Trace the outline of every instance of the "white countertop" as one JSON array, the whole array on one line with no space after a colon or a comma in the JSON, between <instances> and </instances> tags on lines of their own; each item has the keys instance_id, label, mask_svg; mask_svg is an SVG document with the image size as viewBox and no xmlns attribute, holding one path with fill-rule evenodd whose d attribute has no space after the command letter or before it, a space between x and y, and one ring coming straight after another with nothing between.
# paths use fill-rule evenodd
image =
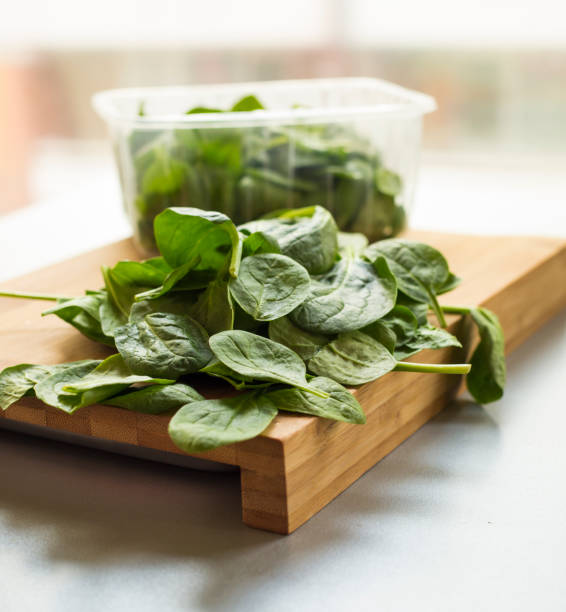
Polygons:
<instances>
[{"instance_id":1,"label":"white countertop","mask_svg":"<svg viewBox=\"0 0 566 612\"><path fill-rule=\"evenodd\" d=\"M526 611L563 612L566 608L566 466L564 376L566 369L566 315L564 311L511 356L505 399L485 408L461 400L421 429L296 532L286 537L253 530L241 524L238 474L201 473L0 431L0 608L3 612L153 610L304 611L429 611L433 612ZM566 234L566 176L560 167L489 164L448 163L425 157L413 226L464 232ZM86 195L60 197L0 219L0 261L0 278L4 279L127 235L128 229L117 208L114 179L110 174Z\"/></svg>"}]
</instances>

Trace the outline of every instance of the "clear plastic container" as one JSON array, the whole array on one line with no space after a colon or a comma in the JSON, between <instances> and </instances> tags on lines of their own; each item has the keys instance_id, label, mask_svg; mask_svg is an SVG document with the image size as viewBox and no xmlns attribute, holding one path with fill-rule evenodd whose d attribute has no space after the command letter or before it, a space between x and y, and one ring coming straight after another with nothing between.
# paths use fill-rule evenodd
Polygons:
<instances>
[{"instance_id":1,"label":"clear plastic container","mask_svg":"<svg viewBox=\"0 0 566 612\"><path fill-rule=\"evenodd\" d=\"M363 232L372 240L395 235L404 228L412 204L419 157L423 114L436 109L434 98L368 77L243 83L239 84L111 90L98 93L92 98L95 109L108 124L115 149L125 208L132 225L137 243L146 254L153 250L153 218L168 206L191 206L222 211L239 224L274 210L319 204L331 210L342 230ZM255 95L265 109L222 112L204 112L208 109L228 110L244 96ZM240 106L253 109L253 99Z\"/></svg>"}]
</instances>

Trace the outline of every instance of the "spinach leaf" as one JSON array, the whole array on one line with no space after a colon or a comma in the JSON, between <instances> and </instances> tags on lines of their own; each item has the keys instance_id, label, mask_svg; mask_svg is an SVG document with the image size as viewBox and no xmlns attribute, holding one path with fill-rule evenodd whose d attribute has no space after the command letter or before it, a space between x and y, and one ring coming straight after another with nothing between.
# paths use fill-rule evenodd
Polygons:
<instances>
[{"instance_id":1,"label":"spinach leaf","mask_svg":"<svg viewBox=\"0 0 566 612\"><path fill-rule=\"evenodd\" d=\"M419 326L419 323L413 311L404 306L397 304L394 308L381 319L379 322L389 328L395 334L395 345L400 346L405 344L411 340L415 335ZM426 314L425 316L425 325L426 323ZM428 309L426 305L423 306Z\"/></svg>"},{"instance_id":2,"label":"spinach leaf","mask_svg":"<svg viewBox=\"0 0 566 612\"><path fill-rule=\"evenodd\" d=\"M162 378L155 378L132 374L119 353L106 358L103 362L96 364L93 370L87 363L83 372L80 368L65 369L61 378L56 374L46 379L36 386L36 393L43 401L70 413L82 407L101 402L122 392L130 385L139 383L152 384L169 384L175 381ZM45 384L47 391L41 398L39 388ZM54 403L47 401L46 397L50 398Z\"/></svg>"},{"instance_id":3,"label":"spinach leaf","mask_svg":"<svg viewBox=\"0 0 566 612\"><path fill-rule=\"evenodd\" d=\"M219 276L213 281L209 285L200 295L195 304L190 311L191 316L202 325L209 334L214 334L226 330L233 329L235 314L226 274Z\"/></svg>"},{"instance_id":4,"label":"spinach leaf","mask_svg":"<svg viewBox=\"0 0 566 612\"><path fill-rule=\"evenodd\" d=\"M347 385L360 385L378 378L394 369L397 363L387 348L371 337L359 331L354 331L347 333L340 334L338 338L321 349L308 363L308 369L318 375L327 377L339 383Z\"/></svg>"},{"instance_id":5,"label":"spinach leaf","mask_svg":"<svg viewBox=\"0 0 566 612\"><path fill-rule=\"evenodd\" d=\"M299 355L305 362L310 359L325 345L332 340L332 338L321 334L317 334L303 330L297 326L287 317L282 317L269 323L269 338L275 342L285 345Z\"/></svg>"},{"instance_id":6,"label":"spinach leaf","mask_svg":"<svg viewBox=\"0 0 566 612\"><path fill-rule=\"evenodd\" d=\"M290 315L291 320L300 327L316 333L331 334L357 330L382 317L393 308L396 298L396 282L384 259L379 257L371 264L355 257L353 253L349 251L327 274L312 278L310 296L295 310Z\"/></svg>"},{"instance_id":7,"label":"spinach leaf","mask_svg":"<svg viewBox=\"0 0 566 612\"><path fill-rule=\"evenodd\" d=\"M211 337L209 343L212 350L217 359L226 366L240 374L255 380L284 383L293 386L322 397L327 397L327 394L311 387L306 380L306 370L305 365L298 355L288 348L269 339L241 330L233 330L219 333Z\"/></svg>"},{"instance_id":8,"label":"spinach leaf","mask_svg":"<svg viewBox=\"0 0 566 612\"><path fill-rule=\"evenodd\" d=\"M440 252L427 244L400 239L390 239L374 243L366 249L365 256L369 261L374 261L379 257L385 257L392 272L396 277L399 290L412 299L430 305L443 328L447 325L436 298L436 293L444 287L451 277L447 262Z\"/></svg>"},{"instance_id":9,"label":"spinach leaf","mask_svg":"<svg viewBox=\"0 0 566 612\"><path fill-rule=\"evenodd\" d=\"M244 258L250 256L265 253L280 253L280 249L278 244L275 239L259 231L246 236L243 241L242 257Z\"/></svg>"},{"instance_id":10,"label":"spinach leaf","mask_svg":"<svg viewBox=\"0 0 566 612\"><path fill-rule=\"evenodd\" d=\"M394 196L398 195L402 189L402 184L399 175L381 166L376 170L375 177L377 189L385 195Z\"/></svg>"},{"instance_id":11,"label":"spinach leaf","mask_svg":"<svg viewBox=\"0 0 566 612\"><path fill-rule=\"evenodd\" d=\"M249 234L260 232L274 239L281 249L281 253L293 259L307 269L310 274L320 274L329 270L335 261L337 252L337 227L331 214L321 206L313 206L304 208L279 211L271 213L264 218L239 226L240 230Z\"/></svg>"},{"instance_id":12,"label":"spinach leaf","mask_svg":"<svg viewBox=\"0 0 566 612\"><path fill-rule=\"evenodd\" d=\"M71 325L84 335L90 339L110 346L114 346L114 342L112 337L104 333L102 328L99 311L101 303L105 300L105 294L102 292L88 292L83 296L75 298L58 300L57 305L43 312L42 316L50 314L54 314L67 323Z\"/></svg>"},{"instance_id":13,"label":"spinach leaf","mask_svg":"<svg viewBox=\"0 0 566 612\"><path fill-rule=\"evenodd\" d=\"M277 414L277 407L265 394L250 392L233 397L192 402L182 408L174 415L169 424L169 434L173 442L181 449L188 453L200 453L222 445L235 443L255 437L264 431Z\"/></svg>"},{"instance_id":14,"label":"spinach leaf","mask_svg":"<svg viewBox=\"0 0 566 612\"><path fill-rule=\"evenodd\" d=\"M115 331L116 345L127 367L135 374L159 378L176 379L185 374L196 372L208 362L212 355L208 347L208 335L201 325L187 315L160 313L145 315L144 320L126 324Z\"/></svg>"},{"instance_id":15,"label":"spinach leaf","mask_svg":"<svg viewBox=\"0 0 566 612\"><path fill-rule=\"evenodd\" d=\"M100 360L87 360L83 361L66 364L49 376L42 379L35 385L34 389L36 397L49 405L60 409L70 414L79 408L104 399L107 389L104 389L100 397L97 393L87 392L82 396L65 392L63 388L66 384L79 381L92 372L96 367L102 363ZM111 395L120 391L123 387L120 386L111 388Z\"/></svg>"},{"instance_id":16,"label":"spinach leaf","mask_svg":"<svg viewBox=\"0 0 566 612\"><path fill-rule=\"evenodd\" d=\"M480 341L471 358L472 371L467 375L467 386L474 399L480 403L487 403L495 401L502 397L506 379L506 367L504 353L504 339L502 327L497 316L490 310L479 307L470 309L470 313L478 329L480 336Z\"/></svg>"},{"instance_id":17,"label":"spinach leaf","mask_svg":"<svg viewBox=\"0 0 566 612\"><path fill-rule=\"evenodd\" d=\"M242 261L238 278L230 280L230 291L233 297L243 310L258 321L270 321L283 316L290 312L303 302L309 293L310 281L308 273L305 268L290 258L283 255L272 253L266 253L247 257Z\"/></svg>"},{"instance_id":18,"label":"spinach leaf","mask_svg":"<svg viewBox=\"0 0 566 612\"><path fill-rule=\"evenodd\" d=\"M45 366L30 364L21 364L12 366L6 368L0 372L0 410L6 410L9 406L18 401L25 395L31 393L35 385L55 372L57 366Z\"/></svg>"},{"instance_id":19,"label":"spinach leaf","mask_svg":"<svg viewBox=\"0 0 566 612\"><path fill-rule=\"evenodd\" d=\"M233 112L244 112L248 111L261 110L265 108L254 95L247 95L234 104L230 110Z\"/></svg>"},{"instance_id":20,"label":"spinach leaf","mask_svg":"<svg viewBox=\"0 0 566 612\"><path fill-rule=\"evenodd\" d=\"M242 239L234 224L228 217L220 213L186 207L188 208L168 208L155 218L155 237L157 245L167 263L171 266L172 270L159 287L137 294L136 300L153 299L160 297L175 287L191 271L213 270L217 273L224 269L227 263L229 272L232 277L237 277L241 257Z\"/></svg>"},{"instance_id":21,"label":"spinach leaf","mask_svg":"<svg viewBox=\"0 0 566 612\"><path fill-rule=\"evenodd\" d=\"M127 391L104 401L104 404L118 407L141 413L152 414L160 414L174 411L191 402L204 400L204 397L191 387L185 384L176 383L178 384L161 385L157 384L142 388Z\"/></svg>"},{"instance_id":22,"label":"spinach leaf","mask_svg":"<svg viewBox=\"0 0 566 612\"><path fill-rule=\"evenodd\" d=\"M243 375L230 368L221 362L215 356L209 363L198 371L198 372L220 378L226 381L236 389L241 390L241 389L260 388L269 387L271 383L254 382L252 377Z\"/></svg>"},{"instance_id":23,"label":"spinach leaf","mask_svg":"<svg viewBox=\"0 0 566 612\"><path fill-rule=\"evenodd\" d=\"M113 338L115 329L125 324L129 320L115 304L111 297L106 293L99 306L99 315L102 332L107 336Z\"/></svg>"},{"instance_id":24,"label":"spinach leaf","mask_svg":"<svg viewBox=\"0 0 566 612\"><path fill-rule=\"evenodd\" d=\"M351 392L335 381L324 377L316 377L310 381L310 385L328 393L329 397L325 399L317 397L296 388L287 388L268 392L265 396L269 399L281 410L291 412L307 414L354 424L362 424L367 422L362 408Z\"/></svg>"},{"instance_id":25,"label":"spinach leaf","mask_svg":"<svg viewBox=\"0 0 566 612\"><path fill-rule=\"evenodd\" d=\"M436 349L448 347L461 347L462 345L457 338L445 330L428 325L418 327L414 335L395 350L395 357L399 360L404 359L425 349Z\"/></svg>"},{"instance_id":26,"label":"spinach leaf","mask_svg":"<svg viewBox=\"0 0 566 612\"><path fill-rule=\"evenodd\" d=\"M360 331L371 337L384 346L389 352L393 354L397 340L396 335L390 327L385 323L383 319L380 319L364 327Z\"/></svg>"}]
</instances>

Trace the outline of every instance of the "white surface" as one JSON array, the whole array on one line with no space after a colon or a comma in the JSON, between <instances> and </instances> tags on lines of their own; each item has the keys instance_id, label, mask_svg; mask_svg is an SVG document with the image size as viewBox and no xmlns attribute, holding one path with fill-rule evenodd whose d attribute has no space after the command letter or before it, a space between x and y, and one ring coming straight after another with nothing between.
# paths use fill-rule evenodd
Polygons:
<instances>
[{"instance_id":1,"label":"white surface","mask_svg":"<svg viewBox=\"0 0 566 612\"><path fill-rule=\"evenodd\" d=\"M201 473L125 458L0 431L0 609L4 612L27 610L55 612L187 610L226 611L331 611L434 612L525 611L563 612L566 605L566 525L564 372L566 367L566 311L525 344L510 358L508 386L503 401L485 408L461 401L429 423L290 537L251 530L241 524L238 475ZM423 169L416 219L454 230L486 229L477 219L488 212L492 231L564 234L564 178L529 178L526 171L464 170L428 160ZM40 208L0 221L0 256L11 265L32 246L43 254L40 263L77 251L78 243L64 247L66 232L58 230L58 241L46 240L39 229L21 250L8 251L4 237L26 230ZM94 217L86 213L81 222L95 232ZM101 238L84 232L84 249ZM514 202L516 214L509 214L504 202ZM528 206L531 195L539 193L535 208ZM30 257L23 266L37 266L39 259ZM57 210L70 210L64 201ZM545 216L554 214L552 225Z\"/></svg>"}]
</instances>

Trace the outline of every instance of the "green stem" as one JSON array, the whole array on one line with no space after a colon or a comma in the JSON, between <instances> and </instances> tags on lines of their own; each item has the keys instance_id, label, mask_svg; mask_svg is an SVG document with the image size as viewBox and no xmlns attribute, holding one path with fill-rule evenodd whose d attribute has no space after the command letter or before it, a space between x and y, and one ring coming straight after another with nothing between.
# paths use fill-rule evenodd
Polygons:
<instances>
[{"instance_id":1,"label":"green stem","mask_svg":"<svg viewBox=\"0 0 566 612\"><path fill-rule=\"evenodd\" d=\"M23 292L15 291L10 292L0 291L0 297L21 298L26 299L43 300L48 301L69 300L74 298L64 296L60 296L41 294L32 294Z\"/></svg>"},{"instance_id":2,"label":"green stem","mask_svg":"<svg viewBox=\"0 0 566 612\"><path fill-rule=\"evenodd\" d=\"M440 327L445 328L447 327L447 324L441 308L434 293L430 292L432 310L433 310L438 320Z\"/></svg>"},{"instance_id":3,"label":"green stem","mask_svg":"<svg viewBox=\"0 0 566 612\"><path fill-rule=\"evenodd\" d=\"M469 314L471 309L469 307L457 306L444 306L445 305L441 306L441 308L444 313L451 314L458 314L465 315Z\"/></svg>"},{"instance_id":4,"label":"green stem","mask_svg":"<svg viewBox=\"0 0 566 612\"><path fill-rule=\"evenodd\" d=\"M471 368L471 364L432 364L405 362L398 362L394 370L398 371L432 373L449 374L466 374L470 372Z\"/></svg>"}]
</instances>

